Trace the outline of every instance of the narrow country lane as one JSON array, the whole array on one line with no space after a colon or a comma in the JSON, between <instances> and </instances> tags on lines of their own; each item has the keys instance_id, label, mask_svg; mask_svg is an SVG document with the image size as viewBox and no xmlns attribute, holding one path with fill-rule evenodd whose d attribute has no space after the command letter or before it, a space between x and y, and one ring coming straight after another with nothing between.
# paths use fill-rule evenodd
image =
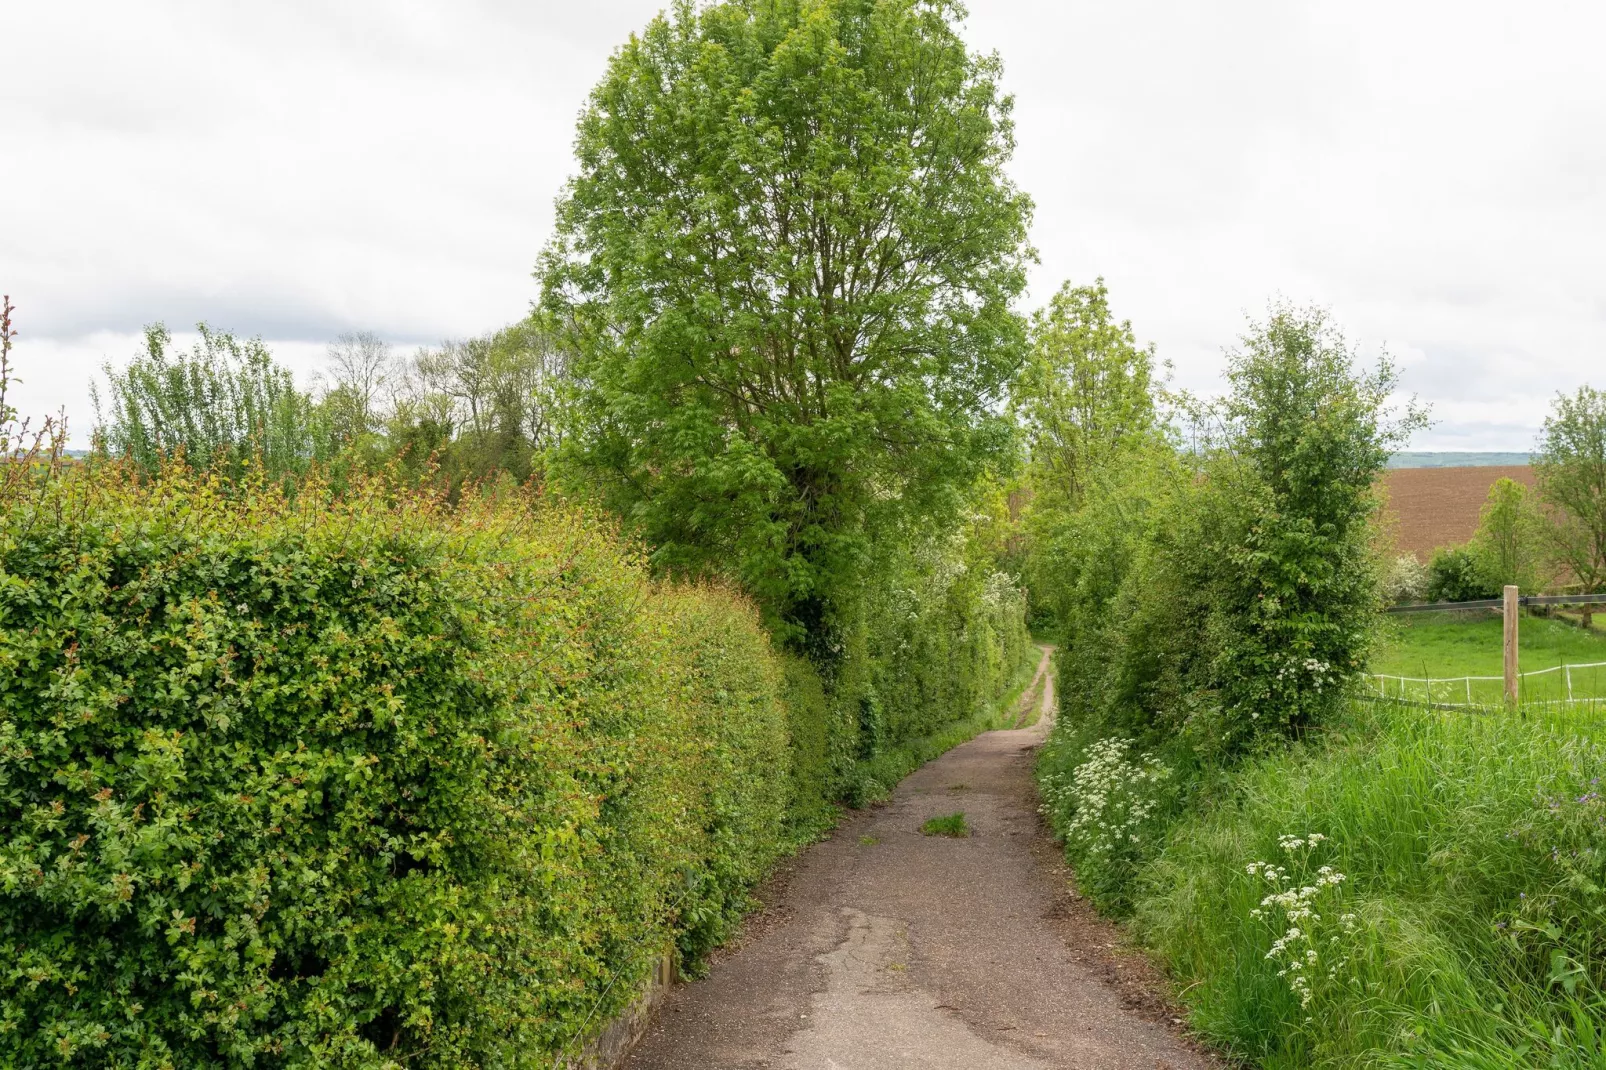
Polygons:
<instances>
[{"instance_id":1,"label":"narrow country lane","mask_svg":"<svg viewBox=\"0 0 1606 1070\"><path fill-rule=\"evenodd\" d=\"M1134 1012L1074 943L1117 938L1099 924L1064 925L1065 874L1043 842L1031 774L1033 751L1045 736L1052 709L1052 677L1042 676L1042 716L1034 727L986 733L908 776L887 805L846 819L833 837L803 853L778 899L750 926L739 949L717 961L708 979L681 986L666 999L656 1022L626 1065L631 1070L731 1070L760 1066L797 1070L1128 1068L1181 1070L1215 1065L1168 1029ZM926 819L962 810L973 831L968 839L925 837L918 830Z\"/></svg>"}]
</instances>

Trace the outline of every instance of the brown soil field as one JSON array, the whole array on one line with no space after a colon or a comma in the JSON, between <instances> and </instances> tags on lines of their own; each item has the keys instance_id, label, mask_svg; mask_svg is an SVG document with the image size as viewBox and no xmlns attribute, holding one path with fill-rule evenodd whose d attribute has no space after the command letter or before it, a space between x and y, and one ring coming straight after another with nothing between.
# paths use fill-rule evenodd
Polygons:
<instances>
[{"instance_id":1,"label":"brown soil field","mask_svg":"<svg viewBox=\"0 0 1606 1070\"><path fill-rule=\"evenodd\" d=\"M1534 476L1531 466L1481 466L1476 467L1408 468L1388 470L1382 478L1387 492L1386 516L1393 528L1399 552L1413 552L1425 562L1435 548L1467 542L1476 530L1480 509L1492 485L1502 477L1510 477L1533 488Z\"/></svg>"}]
</instances>

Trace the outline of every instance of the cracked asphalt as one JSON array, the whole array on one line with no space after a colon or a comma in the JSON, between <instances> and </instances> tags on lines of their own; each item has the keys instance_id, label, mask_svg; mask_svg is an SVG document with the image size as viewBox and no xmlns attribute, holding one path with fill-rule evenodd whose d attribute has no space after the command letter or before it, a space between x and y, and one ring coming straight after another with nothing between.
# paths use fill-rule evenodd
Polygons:
<instances>
[{"instance_id":1,"label":"cracked asphalt","mask_svg":"<svg viewBox=\"0 0 1606 1070\"><path fill-rule=\"evenodd\" d=\"M1038 673L1042 717L1030 728L988 732L919 769L900 784L888 804L848 817L831 838L804 851L732 950L718 957L706 979L679 986L668 996L646 1036L624 1065L632 1070L882 1070L888 1068L1035 1070L1042 1068L1188 1070L1219 1065L1175 1030L1153 969L1139 957L1112 955L1121 934L1080 904L1038 818L1031 762L1053 714L1052 682L1046 652ZM963 840L923 836L918 829L926 819L963 810L973 834Z\"/></svg>"}]
</instances>

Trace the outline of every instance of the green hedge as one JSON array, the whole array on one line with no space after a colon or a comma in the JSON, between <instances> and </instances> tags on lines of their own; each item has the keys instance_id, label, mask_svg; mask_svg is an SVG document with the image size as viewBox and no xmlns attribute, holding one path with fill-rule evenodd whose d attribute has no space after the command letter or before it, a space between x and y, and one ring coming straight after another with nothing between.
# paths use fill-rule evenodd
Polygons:
<instances>
[{"instance_id":1,"label":"green hedge","mask_svg":"<svg viewBox=\"0 0 1606 1070\"><path fill-rule=\"evenodd\" d=\"M656 583L633 545L595 517L517 491L471 497L451 508L377 482L332 493L304 484L294 496L172 471L151 482L127 481L114 469L68 473L7 504L0 522L0 962L0 1064L100 1066L548 1066L553 1051L581 1040L626 1004L658 956L675 944L685 965L726 936L774 859L831 822L833 799L854 794L865 764L1005 693L1016 661L1018 594L960 570L923 588L919 627L944 630L931 644L892 643L870 617L851 667L827 689L809 663L774 652L749 601L725 588ZM875 737L862 715L877 680L886 692L917 684L929 707L917 722L892 700L894 733Z\"/></svg>"},{"instance_id":2,"label":"green hedge","mask_svg":"<svg viewBox=\"0 0 1606 1070\"><path fill-rule=\"evenodd\" d=\"M143 489L84 479L56 489L62 513L7 510L0 557L0 934L9 968L0 978L0 1047L10 1063L120 1066L469 1064L527 1064L617 1008L671 938L693 955L723 934L748 888L786 844L791 801L781 669L750 605L728 591L655 587L629 548L588 517L514 497L467 503L454 514L372 489L335 501L308 490L296 500L177 478Z\"/></svg>"},{"instance_id":3,"label":"green hedge","mask_svg":"<svg viewBox=\"0 0 1606 1070\"><path fill-rule=\"evenodd\" d=\"M974 529L953 537L916 540L882 549L857 604L857 616L846 630L845 652L830 694L832 793L855 804L884 796L908 771L979 732L998 725L993 722L1021 688L1038 655L1026 627L1025 596L1011 578L995 570L984 537Z\"/></svg>"}]
</instances>

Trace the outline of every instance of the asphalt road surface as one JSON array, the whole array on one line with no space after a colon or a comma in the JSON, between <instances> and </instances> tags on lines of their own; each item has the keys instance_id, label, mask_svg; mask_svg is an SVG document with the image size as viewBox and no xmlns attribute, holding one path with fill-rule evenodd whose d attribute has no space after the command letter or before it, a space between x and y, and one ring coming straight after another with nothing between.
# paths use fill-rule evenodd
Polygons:
<instances>
[{"instance_id":1,"label":"asphalt road surface","mask_svg":"<svg viewBox=\"0 0 1606 1070\"><path fill-rule=\"evenodd\" d=\"M717 958L707 979L680 986L669 996L644 1040L625 1064L630 1070L891 1070L1039 1070L1043 1068L1190 1070L1217 1065L1176 1032L1148 964L1112 953L1120 934L1075 901L1067 874L1040 824L1031 773L1034 750L1046 734L1053 707L1051 676L1041 676L1042 717L1030 728L985 733L908 776L888 804L849 817L830 839L804 851L733 949ZM924 820L962 810L973 834L963 839L923 836Z\"/></svg>"}]
</instances>

